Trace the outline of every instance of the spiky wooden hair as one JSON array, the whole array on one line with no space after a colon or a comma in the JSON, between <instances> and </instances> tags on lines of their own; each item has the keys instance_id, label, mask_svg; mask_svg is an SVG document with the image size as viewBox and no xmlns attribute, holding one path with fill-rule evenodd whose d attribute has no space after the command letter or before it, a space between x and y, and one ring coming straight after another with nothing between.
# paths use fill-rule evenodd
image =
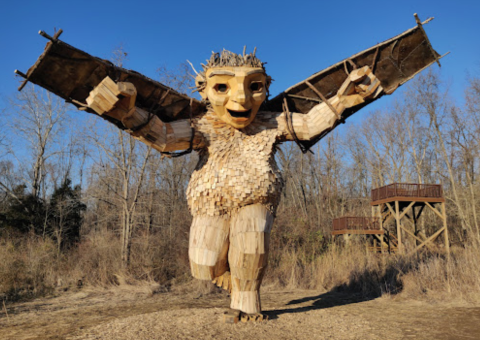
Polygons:
<instances>
[{"instance_id":1,"label":"spiky wooden hair","mask_svg":"<svg viewBox=\"0 0 480 340\"><path fill-rule=\"evenodd\" d=\"M241 55L224 49L220 52L213 52L209 60L208 58L206 64L201 64L202 68L201 72L197 72L191 63L190 64L197 75L196 82L196 87L195 91L201 91L205 89L206 83L206 71L211 68L218 67L238 67L243 66L261 68L265 71L266 79L266 86L267 92L273 78L267 75L264 65L266 64L256 57L256 46L252 53L246 54L246 45Z\"/></svg>"}]
</instances>

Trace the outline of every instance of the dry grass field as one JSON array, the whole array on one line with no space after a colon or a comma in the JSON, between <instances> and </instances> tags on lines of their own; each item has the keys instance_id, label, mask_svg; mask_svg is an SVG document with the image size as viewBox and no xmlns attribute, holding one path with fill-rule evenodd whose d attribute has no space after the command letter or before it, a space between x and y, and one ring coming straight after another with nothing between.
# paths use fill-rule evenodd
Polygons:
<instances>
[{"instance_id":1,"label":"dry grass field","mask_svg":"<svg viewBox=\"0 0 480 340\"><path fill-rule=\"evenodd\" d=\"M477 339L480 332L480 306L458 302L441 302L431 303L395 296L367 299L355 294L343 292L321 292L317 290L275 290L268 287L263 294L264 311L270 316L269 322L228 324L221 323L222 315L229 305L229 299L225 293L217 291L209 292L200 290L188 285L167 293L148 294L149 287L120 287L103 291L86 289L54 298L38 299L31 302L13 304L7 307L8 318L4 308L0 320L0 338L5 340L48 339L114 339L118 340L129 339L141 340L148 339Z\"/></svg>"},{"instance_id":2,"label":"dry grass field","mask_svg":"<svg viewBox=\"0 0 480 340\"><path fill-rule=\"evenodd\" d=\"M477 247L453 248L450 257L440 254L424 254L417 256L379 255L366 252L364 246L332 247L308 262L299 253L285 252L280 261L267 275L262 293L263 309L270 319L267 323L240 324L232 325L222 323L222 315L229 307L229 297L210 283L188 280L161 285L152 280L140 280L107 263L113 263L114 244L96 251L83 251L82 255L63 260L54 256L48 243L32 242L17 246L17 251L11 251L11 245L0 247L2 257L0 283L6 288L0 313L0 339L136 339L410 339L477 339L480 331L480 255ZM26 287L18 286L17 282L29 283ZM8 294L15 287L16 295ZM28 295L30 290L37 295ZM79 276L82 284L78 285Z\"/></svg>"}]
</instances>

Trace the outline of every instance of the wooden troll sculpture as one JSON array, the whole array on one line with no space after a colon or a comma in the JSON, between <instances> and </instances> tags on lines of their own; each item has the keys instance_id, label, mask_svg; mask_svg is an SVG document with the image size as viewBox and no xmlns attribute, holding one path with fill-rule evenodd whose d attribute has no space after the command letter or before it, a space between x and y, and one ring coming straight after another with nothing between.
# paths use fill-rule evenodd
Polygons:
<instances>
[{"instance_id":1,"label":"wooden troll sculpture","mask_svg":"<svg viewBox=\"0 0 480 340\"><path fill-rule=\"evenodd\" d=\"M299 140L312 140L333 127L345 109L362 103L379 95L384 90L368 66L352 70L335 97L313 107L307 115L293 113L289 119L286 112L266 112L259 110L266 98L270 81L260 60L253 55L238 55L228 51L214 54L202 72L198 74L196 81L200 94L208 103L207 112L199 117L166 123L155 116L142 128L136 132L139 139L163 151L184 150L189 144L194 132L192 146L199 154L199 162L191 177L187 191L188 205L193 216L189 244L189 256L192 275L196 278L204 280L229 280L231 284L231 308L249 314L258 314L261 310L259 290L267 264L270 233L283 185L281 175L274 158L275 147L280 143L294 140L294 133ZM87 103L99 113L117 117L130 129L148 120L149 113L135 106L135 87L129 83L115 83L108 77L87 97ZM113 100L104 100L111 92ZM290 118L292 129L287 127ZM117 95L122 95L123 99L119 100ZM128 105L119 103L124 100Z\"/></svg>"},{"instance_id":2,"label":"wooden troll sculpture","mask_svg":"<svg viewBox=\"0 0 480 340\"><path fill-rule=\"evenodd\" d=\"M283 186L281 175L274 158L276 147L285 141L296 141L304 151L349 116L367 104L385 94L389 94L416 74L440 58L431 46L418 18L416 27L375 46L310 77L271 100L266 101L271 78L267 74L263 64L254 53L240 55L227 51L213 54L196 77L196 88L205 102L201 103L134 72L118 68L103 60L91 56L58 40L60 32L52 37L40 32L50 40L45 51L34 66L26 74L16 71L29 81L39 84L82 109L100 115L143 142L160 151L195 150L199 155L199 162L190 180L187 191L188 204L193 217L189 242L189 256L192 275L196 278L213 281L231 292L231 308L248 320L262 319L259 289L267 266L270 233Z\"/></svg>"}]
</instances>

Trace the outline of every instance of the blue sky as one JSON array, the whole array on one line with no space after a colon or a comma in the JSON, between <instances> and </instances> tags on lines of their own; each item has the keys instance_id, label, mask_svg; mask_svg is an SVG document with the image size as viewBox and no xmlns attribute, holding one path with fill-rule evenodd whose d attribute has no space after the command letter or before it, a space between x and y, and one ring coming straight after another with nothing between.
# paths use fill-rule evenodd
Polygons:
<instances>
[{"instance_id":1,"label":"blue sky","mask_svg":"<svg viewBox=\"0 0 480 340\"><path fill-rule=\"evenodd\" d=\"M413 13L417 12L422 20L435 17L425 28L435 49L441 54L451 50L450 55L442 60L442 74L451 82L452 94L461 98L467 72L480 74L480 47L478 34L480 30L480 1L367 1L248 1L88 1L77 2L65 1L25 1L3 2L0 16L0 32L2 45L0 57L0 110L5 104L5 98L15 93L19 82L14 76L14 68L26 72L42 52L47 41L36 33L41 29L52 35L55 29L63 28L62 40L93 55L108 59L113 49L121 43L130 55L125 67L157 79L156 69L162 65L173 68L188 59L196 66L208 58L211 52L225 48L239 53L246 44L250 50L257 45L257 55L267 63L267 71L275 80L271 89L272 96L336 62L415 26ZM373 108L384 106L390 99L381 99Z\"/></svg>"}]
</instances>

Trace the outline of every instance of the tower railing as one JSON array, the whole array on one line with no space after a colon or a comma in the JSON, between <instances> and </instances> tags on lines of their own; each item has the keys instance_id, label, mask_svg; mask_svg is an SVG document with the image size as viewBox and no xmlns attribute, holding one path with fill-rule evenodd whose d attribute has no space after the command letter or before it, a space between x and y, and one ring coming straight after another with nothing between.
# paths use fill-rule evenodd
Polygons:
<instances>
[{"instance_id":1,"label":"tower railing","mask_svg":"<svg viewBox=\"0 0 480 340\"><path fill-rule=\"evenodd\" d=\"M402 197L435 198L443 198L443 192L441 184L424 184L402 183L395 183L371 190L371 198L373 202L385 199L396 197Z\"/></svg>"}]
</instances>

